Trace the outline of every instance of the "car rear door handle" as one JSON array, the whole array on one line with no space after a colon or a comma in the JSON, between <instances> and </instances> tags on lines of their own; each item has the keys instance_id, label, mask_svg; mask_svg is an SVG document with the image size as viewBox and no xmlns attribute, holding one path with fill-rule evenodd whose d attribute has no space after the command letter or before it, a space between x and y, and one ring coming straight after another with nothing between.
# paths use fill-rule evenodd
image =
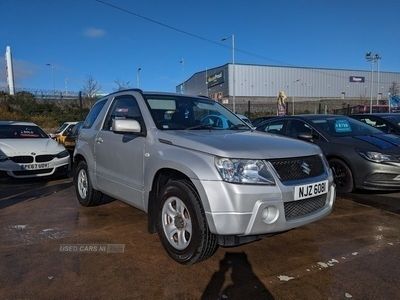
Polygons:
<instances>
[{"instance_id":1,"label":"car rear door handle","mask_svg":"<svg viewBox=\"0 0 400 300\"><path fill-rule=\"evenodd\" d=\"M95 142L96 140L96 143L100 144L103 143L103 139L101 137L97 137L99 138L96 138Z\"/></svg>"}]
</instances>

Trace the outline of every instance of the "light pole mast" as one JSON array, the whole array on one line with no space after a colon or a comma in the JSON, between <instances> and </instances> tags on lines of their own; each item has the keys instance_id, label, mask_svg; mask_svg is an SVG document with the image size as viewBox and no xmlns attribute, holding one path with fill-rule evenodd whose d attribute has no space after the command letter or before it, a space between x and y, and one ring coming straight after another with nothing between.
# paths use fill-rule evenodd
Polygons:
<instances>
[{"instance_id":1,"label":"light pole mast","mask_svg":"<svg viewBox=\"0 0 400 300\"><path fill-rule=\"evenodd\" d=\"M221 41L225 41L230 38L231 38L232 42L232 86L233 84L232 92L232 96L233 112L236 113L236 108L235 91L236 87L235 82L235 35L233 34L229 37L228 37L221 39Z\"/></svg>"},{"instance_id":2,"label":"light pole mast","mask_svg":"<svg viewBox=\"0 0 400 300\"><path fill-rule=\"evenodd\" d=\"M52 76L53 86L53 91L54 97L56 96L55 81L54 66L53 64L49 63L47 63L46 66L49 66L51 69Z\"/></svg>"},{"instance_id":3,"label":"light pole mast","mask_svg":"<svg viewBox=\"0 0 400 300\"><path fill-rule=\"evenodd\" d=\"M371 68L370 85L370 113L372 113L372 109L373 95L373 69L374 59L374 54L371 52L367 52L369 53L366 53L365 57L368 62L371 62Z\"/></svg>"},{"instance_id":4,"label":"light pole mast","mask_svg":"<svg viewBox=\"0 0 400 300\"><path fill-rule=\"evenodd\" d=\"M378 87L377 92L377 104L376 102L377 106L379 104L380 88L380 61L382 57L378 54L375 54L375 60L377 64L377 83Z\"/></svg>"},{"instance_id":5,"label":"light pole mast","mask_svg":"<svg viewBox=\"0 0 400 300\"><path fill-rule=\"evenodd\" d=\"M137 81L137 87L139 90L140 86L140 73L142 69L141 68L140 66L138 69L137 67L137 79L136 77Z\"/></svg>"},{"instance_id":6,"label":"light pole mast","mask_svg":"<svg viewBox=\"0 0 400 300\"><path fill-rule=\"evenodd\" d=\"M182 74L183 80L186 80L185 79L185 62L183 56L180 61L180 63L182 67ZM181 94L183 94L185 90L185 81L182 81L184 82L181 85Z\"/></svg>"}]
</instances>

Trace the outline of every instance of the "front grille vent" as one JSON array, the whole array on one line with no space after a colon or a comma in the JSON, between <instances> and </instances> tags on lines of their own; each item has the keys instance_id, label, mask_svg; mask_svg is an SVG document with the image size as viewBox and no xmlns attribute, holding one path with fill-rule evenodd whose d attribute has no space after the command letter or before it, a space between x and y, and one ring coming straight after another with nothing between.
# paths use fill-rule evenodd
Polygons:
<instances>
[{"instance_id":1,"label":"front grille vent","mask_svg":"<svg viewBox=\"0 0 400 300\"><path fill-rule=\"evenodd\" d=\"M305 216L309 214L317 211L323 208L326 204L327 194L323 194L318 196L301 200L293 201L284 203L284 207L286 220L290 220Z\"/></svg>"},{"instance_id":2,"label":"front grille vent","mask_svg":"<svg viewBox=\"0 0 400 300\"><path fill-rule=\"evenodd\" d=\"M322 160L319 155L314 155L312 156L300 157L292 158L274 159L268 160L272 165L276 171L281 181L284 182L288 181L295 180L305 179L318 176L324 174L324 168Z\"/></svg>"}]
</instances>

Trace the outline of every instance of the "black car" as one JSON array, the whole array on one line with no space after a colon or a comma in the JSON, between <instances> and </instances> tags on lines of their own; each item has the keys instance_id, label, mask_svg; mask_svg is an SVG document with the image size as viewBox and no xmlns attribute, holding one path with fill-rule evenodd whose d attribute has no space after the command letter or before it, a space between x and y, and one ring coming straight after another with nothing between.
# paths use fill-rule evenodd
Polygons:
<instances>
[{"instance_id":1,"label":"black car","mask_svg":"<svg viewBox=\"0 0 400 300\"><path fill-rule=\"evenodd\" d=\"M377 113L375 114L359 114L351 115L350 117L354 118L387 133L393 134L400 135L400 113Z\"/></svg>"},{"instance_id":2,"label":"black car","mask_svg":"<svg viewBox=\"0 0 400 300\"><path fill-rule=\"evenodd\" d=\"M332 168L338 192L352 192L355 188L384 190L393 189L400 189L400 137L385 133L366 124L346 116L330 115L300 115L275 118L267 121L258 126L257 130L270 133L279 134L308 141L320 146Z\"/></svg>"},{"instance_id":3,"label":"black car","mask_svg":"<svg viewBox=\"0 0 400 300\"><path fill-rule=\"evenodd\" d=\"M253 126L256 127L262 123L267 120L269 120L276 117L277 116L264 116L262 117L258 117L251 120Z\"/></svg>"}]
</instances>

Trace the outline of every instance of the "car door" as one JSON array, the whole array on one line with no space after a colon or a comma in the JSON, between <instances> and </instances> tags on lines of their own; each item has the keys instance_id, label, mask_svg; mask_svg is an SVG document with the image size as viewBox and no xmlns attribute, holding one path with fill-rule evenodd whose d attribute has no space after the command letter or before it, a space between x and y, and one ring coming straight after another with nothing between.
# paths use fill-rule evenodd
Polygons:
<instances>
[{"instance_id":1,"label":"car door","mask_svg":"<svg viewBox=\"0 0 400 300\"><path fill-rule=\"evenodd\" d=\"M143 209L143 195L144 185L143 166L145 139L145 127L138 103L134 96L128 94L115 97L112 102L108 111L102 127L98 133L95 140L96 170L97 181L100 189L110 195L127 202L139 208ZM136 120L141 124L142 132L138 134L130 133L117 133L112 131L112 125L114 119L132 119Z\"/></svg>"}]
</instances>

